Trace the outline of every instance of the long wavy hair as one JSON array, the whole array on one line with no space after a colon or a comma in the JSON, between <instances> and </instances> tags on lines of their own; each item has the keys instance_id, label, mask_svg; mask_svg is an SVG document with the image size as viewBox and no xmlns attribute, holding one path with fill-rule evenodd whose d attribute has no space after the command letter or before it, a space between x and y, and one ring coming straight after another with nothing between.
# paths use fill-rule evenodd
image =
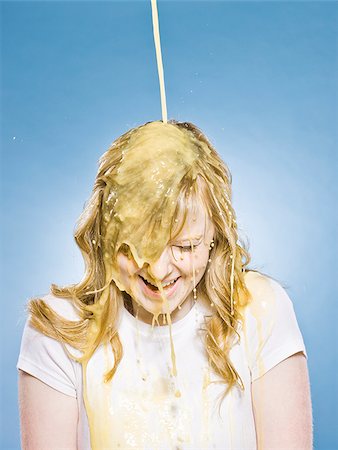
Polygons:
<instances>
[{"instance_id":1,"label":"long wavy hair","mask_svg":"<svg viewBox=\"0 0 338 450\"><path fill-rule=\"evenodd\" d=\"M178 232L177 217L184 218L179 220L181 227L185 220L188 202L191 198L202 200L215 227L214 244L210 252L210 261L203 277L196 288L197 295L208 299L212 306L210 315L206 319L204 330L205 349L210 365L226 384L226 394L235 384L244 389L242 381L229 357L229 353L238 334L238 325L241 318L241 309L249 303L250 295L244 280L246 268L250 261L250 256L243 243L239 241L235 212L232 206L231 175L228 168L204 134L193 123L170 121L170 125L174 127L186 136L191 145L197 148L199 157L193 162L194 170L198 177L192 176L192 170L186 170L179 183L174 214L170 218L170 236ZM78 221L74 236L83 256L85 264L85 272L82 280L75 284L63 287L52 284L51 292L57 297L70 299L78 313L78 320L70 321L59 315L41 298L32 299L29 304L31 323L40 332L82 352L81 358L69 355L85 366L89 359L101 344L109 342L114 354L114 366L105 376L105 381L110 381L114 375L123 356L123 350L118 331L119 313L128 297L120 290L115 282L107 276L105 236L107 225L107 213L106 209L110 196L109 192L123 161L124 150L132 137L143 131L151 122L130 130L117 139L101 158L92 194ZM158 221L154 210L150 225L154 229ZM117 252L124 249L120 247L113 250ZM197 181L201 178L205 181L201 184Z\"/></svg>"}]
</instances>

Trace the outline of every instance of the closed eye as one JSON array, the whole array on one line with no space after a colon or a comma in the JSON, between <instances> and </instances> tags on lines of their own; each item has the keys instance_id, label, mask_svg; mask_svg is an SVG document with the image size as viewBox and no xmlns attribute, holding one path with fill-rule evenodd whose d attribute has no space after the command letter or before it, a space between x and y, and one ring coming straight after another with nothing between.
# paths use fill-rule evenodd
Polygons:
<instances>
[{"instance_id":1,"label":"closed eye","mask_svg":"<svg viewBox=\"0 0 338 450\"><path fill-rule=\"evenodd\" d=\"M180 249L181 251L186 252L190 252L192 251L192 247L190 246L180 246L176 245L173 247L176 247Z\"/></svg>"},{"instance_id":2,"label":"closed eye","mask_svg":"<svg viewBox=\"0 0 338 450\"><path fill-rule=\"evenodd\" d=\"M193 244L193 246L190 245L188 246L173 245L173 247L175 247L184 252L192 252L192 248L196 248L199 244Z\"/></svg>"}]
</instances>

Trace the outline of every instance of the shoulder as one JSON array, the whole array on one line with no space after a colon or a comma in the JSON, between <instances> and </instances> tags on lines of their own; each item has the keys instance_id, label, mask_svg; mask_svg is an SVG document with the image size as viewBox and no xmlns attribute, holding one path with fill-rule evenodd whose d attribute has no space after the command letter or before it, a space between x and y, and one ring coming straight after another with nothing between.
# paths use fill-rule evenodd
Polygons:
<instances>
[{"instance_id":1,"label":"shoulder","mask_svg":"<svg viewBox=\"0 0 338 450\"><path fill-rule=\"evenodd\" d=\"M40 320L40 316L45 317L48 313L46 306L56 314L56 322L49 328L52 330L57 327L67 326L67 320L74 321L78 320L78 315L73 304L70 300L63 298L58 298L50 293L35 300L41 300L45 303L39 305L38 321L34 324L31 322L32 314L27 318L22 337L19 356L17 364L17 368L29 374L55 389L67 395L77 397L77 386L81 377L80 373L81 369L75 359L81 356L81 353L67 343L65 344L49 334L48 329Z\"/></svg>"},{"instance_id":2,"label":"shoulder","mask_svg":"<svg viewBox=\"0 0 338 450\"><path fill-rule=\"evenodd\" d=\"M265 330L268 335L273 328L284 333L290 332L298 329L293 303L285 289L275 280L261 273L250 271L245 276L245 282L249 292L250 296L248 304L240 311L244 327L249 331L262 334Z\"/></svg>"},{"instance_id":3,"label":"shoulder","mask_svg":"<svg viewBox=\"0 0 338 450\"><path fill-rule=\"evenodd\" d=\"M254 271L250 271L245 274L245 283L250 295L249 304L243 309L248 309L255 313L259 313L264 315L269 311L286 304L291 304L291 301L285 289L281 285L281 284L272 278L264 274Z\"/></svg>"},{"instance_id":4,"label":"shoulder","mask_svg":"<svg viewBox=\"0 0 338 450\"><path fill-rule=\"evenodd\" d=\"M29 314L26 320L22 340L22 344L32 343L41 349L44 348L50 349L54 348L57 352L68 356L71 354L78 358L81 354L71 343L73 335L71 329L76 328L78 323L81 318L73 301L67 298L55 296L51 293L32 299L29 308Z\"/></svg>"},{"instance_id":5,"label":"shoulder","mask_svg":"<svg viewBox=\"0 0 338 450\"><path fill-rule=\"evenodd\" d=\"M251 371L252 381L259 377L283 360L296 353L301 352L306 356L306 352L304 342L297 321L292 302L285 290L277 281L265 275L255 272L248 272L245 277L245 282L250 294L250 298L249 303L245 306L241 312L241 319L242 329L248 363Z\"/></svg>"},{"instance_id":6,"label":"shoulder","mask_svg":"<svg viewBox=\"0 0 338 450\"><path fill-rule=\"evenodd\" d=\"M250 271L246 272L244 279L245 279L245 283L250 292L251 295L254 296L270 293L271 294L276 286L280 286L281 287L279 283L270 277L266 275L259 272L254 271Z\"/></svg>"},{"instance_id":7,"label":"shoulder","mask_svg":"<svg viewBox=\"0 0 338 450\"><path fill-rule=\"evenodd\" d=\"M66 320L75 321L79 320L79 315L75 306L72 300L67 298L58 297L51 293L48 293L40 298L47 304L47 306L60 316Z\"/></svg>"}]
</instances>

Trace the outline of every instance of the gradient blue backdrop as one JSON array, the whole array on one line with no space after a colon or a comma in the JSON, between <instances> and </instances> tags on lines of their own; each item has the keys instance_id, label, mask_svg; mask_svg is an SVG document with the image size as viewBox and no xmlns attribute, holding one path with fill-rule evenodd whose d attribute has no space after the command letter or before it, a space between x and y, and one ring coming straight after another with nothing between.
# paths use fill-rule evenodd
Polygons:
<instances>
[{"instance_id":1,"label":"gradient blue backdrop","mask_svg":"<svg viewBox=\"0 0 338 450\"><path fill-rule=\"evenodd\" d=\"M159 2L159 9L169 117L195 122L210 138L233 172L234 202L242 235L248 237L254 266L274 276L288 287L308 351L314 413L315 447L319 450L338 449L335 431L337 423L337 284L336 280L337 218L335 207L337 160L337 2ZM25 317L24 306L29 297L46 293L51 282L64 284L80 280L83 268L81 257L72 239L74 225L91 190L99 157L116 137L131 127L160 117L159 91L152 31L150 2L25 2L1 2L2 42L2 205L2 266L1 362L3 449L19 449L19 434L15 367Z\"/></svg>"}]
</instances>

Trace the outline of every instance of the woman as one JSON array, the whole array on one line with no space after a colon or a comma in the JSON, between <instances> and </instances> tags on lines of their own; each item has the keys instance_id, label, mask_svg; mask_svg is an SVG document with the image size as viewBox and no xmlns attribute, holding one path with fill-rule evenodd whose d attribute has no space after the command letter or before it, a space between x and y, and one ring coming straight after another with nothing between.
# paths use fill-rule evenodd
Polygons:
<instances>
[{"instance_id":1,"label":"woman","mask_svg":"<svg viewBox=\"0 0 338 450\"><path fill-rule=\"evenodd\" d=\"M62 288L52 285L51 295L30 301L30 320L25 329L18 365L20 371L19 388L23 449L29 449L197 449L310 449L312 444L311 405L304 345L290 300L280 285L268 277L248 269L249 255L238 240L235 214L231 204L231 174L206 138L193 124L173 122L151 122L130 131L118 138L102 157L92 196L79 221L75 236L86 263L85 277L78 284Z\"/></svg>"}]
</instances>

